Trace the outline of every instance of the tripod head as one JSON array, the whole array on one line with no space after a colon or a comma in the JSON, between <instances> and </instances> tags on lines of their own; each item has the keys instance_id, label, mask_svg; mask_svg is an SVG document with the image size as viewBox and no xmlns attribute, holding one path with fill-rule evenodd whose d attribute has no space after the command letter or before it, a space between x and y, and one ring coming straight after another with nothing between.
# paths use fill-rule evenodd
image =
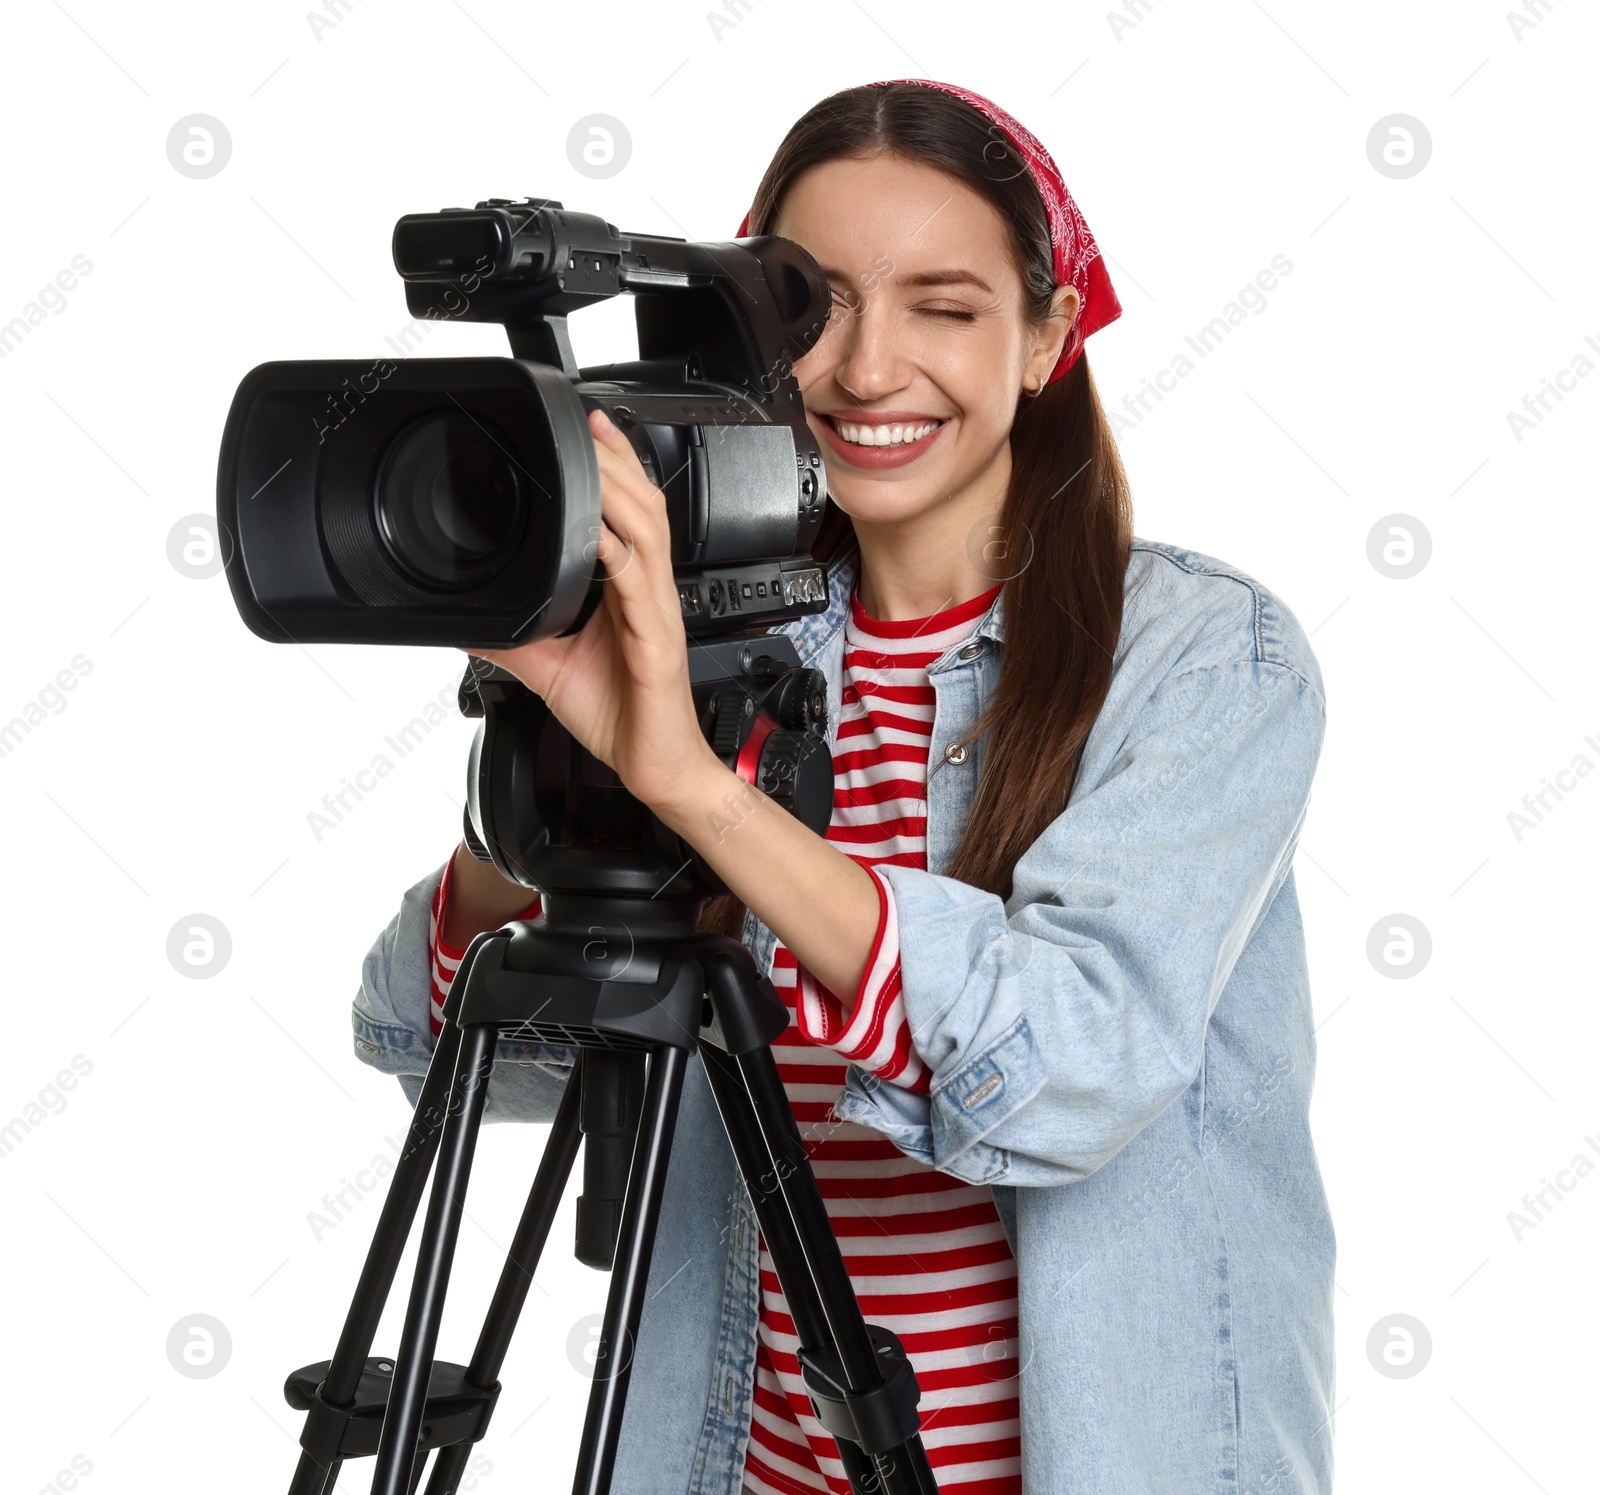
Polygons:
<instances>
[{"instance_id":1,"label":"tripod head","mask_svg":"<svg viewBox=\"0 0 1600 1495\"><path fill-rule=\"evenodd\" d=\"M687 907L689 930L702 899L729 891L696 849L671 830L624 787L616 773L574 740L541 699L509 672L474 658L462 680L458 703L463 714L481 720L470 755L464 838L470 850L510 880L539 891L548 918L564 923L564 907L588 920L615 899L618 919L640 919L663 932L661 919L681 920ZM694 642L689 650L691 687L704 736L724 763L820 835L831 819L834 774L827 742L826 682L821 670L801 667L793 642L785 634L758 632ZM719 833L738 824L753 803L730 796L725 815L712 818Z\"/></svg>"}]
</instances>

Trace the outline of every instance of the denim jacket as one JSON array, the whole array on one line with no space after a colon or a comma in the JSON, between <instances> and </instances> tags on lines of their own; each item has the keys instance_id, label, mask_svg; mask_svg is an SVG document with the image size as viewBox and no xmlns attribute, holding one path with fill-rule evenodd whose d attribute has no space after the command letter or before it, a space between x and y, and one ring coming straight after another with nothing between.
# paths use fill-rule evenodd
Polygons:
<instances>
[{"instance_id":1,"label":"denim jacket","mask_svg":"<svg viewBox=\"0 0 1600 1495\"><path fill-rule=\"evenodd\" d=\"M884 865L898 908L904 997L917 1048L933 1073L929 1095L917 1095L852 1070L836 1114L881 1131L906 1153L960 1179L989 1185L1018 1262L1022 1462L1024 1495L1324 1495L1331 1487L1334 1237L1308 1124L1315 1051L1304 940L1291 865L1325 728L1320 670L1298 621L1270 591L1229 565L1167 544L1134 542L1113 677L1066 807L1018 860L1008 900L946 877L983 763L984 737L955 760L941 754L974 724L1001 672L1004 593L972 631L928 667L936 702L927 796L927 870ZM749 1199L726 1146L691 1141L723 1134L701 1067L689 1066L613 1487L622 1495L737 1495L751 1418L758 1306L757 1237ZM356 1056L398 1078L413 1103L429 1058L428 904L442 867L416 882L366 958L353 1010ZM572 1051L502 1041L487 1100L490 1120L551 1120ZM853 557L829 567L829 608L782 629L830 682L830 737L837 723ZM777 936L752 914L742 934L761 971L769 973Z\"/></svg>"}]
</instances>

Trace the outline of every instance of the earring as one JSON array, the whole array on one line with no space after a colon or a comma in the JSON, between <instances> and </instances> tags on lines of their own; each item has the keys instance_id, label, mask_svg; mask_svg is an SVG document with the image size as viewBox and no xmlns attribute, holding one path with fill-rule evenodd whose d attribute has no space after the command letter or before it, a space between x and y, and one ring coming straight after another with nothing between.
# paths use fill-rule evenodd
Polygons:
<instances>
[{"instance_id":1,"label":"earring","mask_svg":"<svg viewBox=\"0 0 1600 1495\"><path fill-rule=\"evenodd\" d=\"M1027 397L1032 398L1036 397L1041 392L1042 386L1042 381L1024 386L1023 392Z\"/></svg>"}]
</instances>

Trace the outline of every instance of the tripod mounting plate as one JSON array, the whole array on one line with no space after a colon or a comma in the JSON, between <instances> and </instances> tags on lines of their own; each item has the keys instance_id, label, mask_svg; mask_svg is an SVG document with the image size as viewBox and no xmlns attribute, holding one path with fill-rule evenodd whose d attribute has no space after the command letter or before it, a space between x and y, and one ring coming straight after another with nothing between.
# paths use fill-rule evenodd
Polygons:
<instances>
[{"instance_id":1,"label":"tripod mounting plate","mask_svg":"<svg viewBox=\"0 0 1600 1495\"><path fill-rule=\"evenodd\" d=\"M707 933L665 942L605 924L586 937L533 920L512 923L510 935L486 939L463 964L446 1005L446 1020L465 1026L496 1023L503 1039L637 1050L663 1045L689 1050L702 1040L736 1056L772 1042L788 1025L788 1012L767 978L756 979L748 950L738 941Z\"/></svg>"}]
</instances>

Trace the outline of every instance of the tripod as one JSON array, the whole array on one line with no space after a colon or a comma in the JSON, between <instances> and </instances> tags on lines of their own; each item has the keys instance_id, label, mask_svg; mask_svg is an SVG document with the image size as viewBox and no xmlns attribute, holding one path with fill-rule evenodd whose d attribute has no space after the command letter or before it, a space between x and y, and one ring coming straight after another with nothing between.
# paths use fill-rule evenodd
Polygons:
<instances>
[{"instance_id":1,"label":"tripod","mask_svg":"<svg viewBox=\"0 0 1600 1495\"><path fill-rule=\"evenodd\" d=\"M306 1415L291 1495L331 1495L344 1459L376 1454L372 1495L412 1495L437 1449L425 1495L454 1495L474 1444L484 1436L500 1390L498 1376L582 1137L586 1188L578 1203L577 1256L612 1273L572 1492L609 1495L680 1097L689 1063L698 1055L796 1328L804 1384L819 1422L833 1437L856 1495L938 1495L917 1422L918 1385L902 1345L891 1331L864 1322L769 1045L787 1027L788 1011L741 942L695 929L702 894L675 876L659 897L627 872L627 856L599 857L574 834L563 857L544 844L540 866L567 872L543 880L540 917L475 936L449 989L444 1023L334 1356L290 1374L285 1398ZM548 1141L469 1364L434 1360L448 1280L499 1037L577 1047ZM749 651L703 661L708 730L738 712L744 738L767 746L791 793L807 772L804 746L821 709L814 671L784 670L794 646L780 637L761 640L774 653L753 661ZM467 832L512 824L507 807L519 803L516 768L594 787L594 759L539 751L538 739L560 733L536 696L469 671L486 731L474 749L475 788ZM372 1357L370 1348L436 1155L437 1159L398 1356ZM771 688L759 714L745 684L728 692L729 664ZM497 838L482 837L495 864L519 862ZM618 831L618 846L642 844Z\"/></svg>"}]
</instances>

